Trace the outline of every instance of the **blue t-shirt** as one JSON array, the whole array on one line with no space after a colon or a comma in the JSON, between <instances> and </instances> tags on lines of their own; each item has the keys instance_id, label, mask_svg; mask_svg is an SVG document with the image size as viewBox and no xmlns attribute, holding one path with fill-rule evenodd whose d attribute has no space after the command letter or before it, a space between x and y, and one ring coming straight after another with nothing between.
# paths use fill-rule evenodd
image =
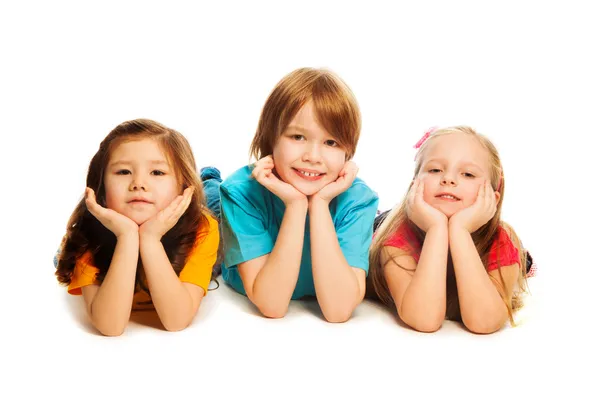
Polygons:
<instances>
[{"instance_id":1,"label":"blue t-shirt","mask_svg":"<svg viewBox=\"0 0 600 400\"><path fill-rule=\"evenodd\" d=\"M235 172L220 185L221 200L222 234L225 257L223 267L223 277L226 282L241 294L246 294L237 267L240 263L271 253L277 238L285 209L284 203L252 177L250 167L243 167ZM329 207L341 249L348 264L352 267L361 268L368 273L369 259L369 249L373 233L373 224L378 204L378 195L373 191L361 179L356 178L350 187L331 201ZM315 295L312 268L310 244L310 227L307 213L301 262L298 280L291 299Z\"/></svg>"}]
</instances>

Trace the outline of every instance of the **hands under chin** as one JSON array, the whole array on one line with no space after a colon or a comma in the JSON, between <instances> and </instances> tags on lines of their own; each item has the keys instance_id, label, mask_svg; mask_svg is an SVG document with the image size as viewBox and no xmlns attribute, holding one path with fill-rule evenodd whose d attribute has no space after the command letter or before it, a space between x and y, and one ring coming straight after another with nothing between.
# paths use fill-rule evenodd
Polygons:
<instances>
[{"instance_id":1,"label":"hands under chin","mask_svg":"<svg viewBox=\"0 0 600 400\"><path fill-rule=\"evenodd\" d=\"M407 215L409 219L425 232L428 232L432 227L441 226L447 228L448 224L448 219L446 215L426 202L424 199L424 185L421 179L416 178L413 183L407 197Z\"/></svg>"},{"instance_id":2,"label":"hands under chin","mask_svg":"<svg viewBox=\"0 0 600 400\"><path fill-rule=\"evenodd\" d=\"M160 211L154 216L142 224L139 228L140 237L146 237L160 240L164 234L170 230L178 221L187 209L192 199L193 191L193 187L189 187L184 190L183 194L178 196L164 209Z\"/></svg>"},{"instance_id":3,"label":"hands under chin","mask_svg":"<svg viewBox=\"0 0 600 400\"><path fill-rule=\"evenodd\" d=\"M352 161L347 161L338 176L336 180L326 185L316 193L309 197L309 204L313 204L315 202L321 202L328 204L337 196L347 190L352 184L357 176L358 168L356 164Z\"/></svg>"},{"instance_id":4,"label":"hands under chin","mask_svg":"<svg viewBox=\"0 0 600 400\"><path fill-rule=\"evenodd\" d=\"M454 229L466 229L470 234L474 232L490 221L495 214L497 209L497 206L495 193L490 184L489 181L485 181L479 188L476 200L472 205L454 214L450 219L449 224Z\"/></svg>"},{"instance_id":5,"label":"hands under chin","mask_svg":"<svg viewBox=\"0 0 600 400\"><path fill-rule=\"evenodd\" d=\"M138 235L138 224L129 218L109 208L106 208L98 204L94 192L91 188L86 188L85 195L85 203L88 210L100 223L112 232L118 238L125 236Z\"/></svg>"},{"instance_id":6,"label":"hands under chin","mask_svg":"<svg viewBox=\"0 0 600 400\"><path fill-rule=\"evenodd\" d=\"M274 162L272 156L269 155L262 158L256 162L251 175L257 181L264 187L280 199L287 206L299 201L306 202L307 198L306 196L291 185L279 179L273 171L274 167Z\"/></svg>"}]
</instances>

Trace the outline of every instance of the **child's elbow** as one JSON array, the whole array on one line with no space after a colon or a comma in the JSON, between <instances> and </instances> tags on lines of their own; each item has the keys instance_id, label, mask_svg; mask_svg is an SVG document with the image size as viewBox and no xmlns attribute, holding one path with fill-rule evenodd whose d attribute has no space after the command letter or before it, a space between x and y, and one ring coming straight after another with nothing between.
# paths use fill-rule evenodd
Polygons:
<instances>
[{"instance_id":1,"label":"child's elbow","mask_svg":"<svg viewBox=\"0 0 600 400\"><path fill-rule=\"evenodd\" d=\"M411 323L406 323L409 325L415 330L424 333L433 333L437 331L441 328L442 324L443 321L439 321L435 320L433 321L415 321Z\"/></svg>"},{"instance_id":2,"label":"child's elbow","mask_svg":"<svg viewBox=\"0 0 600 400\"><path fill-rule=\"evenodd\" d=\"M491 320L487 321L482 319L473 319L471 320L467 319L463 319L463 322L466 328L471 332L477 334L490 334L495 332L501 329L504 324L505 320Z\"/></svg>"},{"instance_id":3,"label":"child's elbow","mask_svg":"<svg viewBox=\"0 0 600 400\"><path fill-rule=\"evenodd\" d=\"M99 327L97 326L98 331L103 335L109 337L114 337L121 336L124 332L124 327Z\"/></svg>"},{"instance_id":4,"label":"child's elbow","mask_svg":"<svg viewBox=\"0 0 600 400\"><path fill-rule=\"evenodd\" d=\"M426 333L433 333L439 330L443 324L444 318L443 314L434 318L411 318L402 314L398 308L398 315L402 321L408 325L413 329L419 332Z\"/></svg>"},{"instance_id":5,"label":"child's elbow","mask_svg":"<svg viewBox=\"0 0 600 400\"><path fill-rule=\"evenodd\" d=\"M125 324L114 321L106 321L95 319L92 315L91 321L93 325L98 331L101 334L105 336L112 337L120 336L124 333L126 326L126 322Z\"/></svg>"},{"instance_id":6,"label":"child's elbow","mask_svg":"<svg viewBox=\"0 0 600 400\"><path fill-rule=\"evenodd\" d=\"M335 309L322 309L323 315L326 321L332 323L342 323L347 322L351 317L354 309L338 308Z\"/></svg>"},{"instance_id":7,"label":"child's elbow","mask_svg":"<svg viewBox=\"0 0 600 400\"><path fill-rule=\"evenodd\" d=\"M270 305L260 305L262 306L257 306L262 315L267 318L276 319L283 318L287 313L288 307L281 307Z\"/></svg>"},{"instance_id":8,"label":"child's elbow","mask_svg":"<svg viewBox=\"0 0 600 400\"><path fill-rule=\"evenodd\" d=\"M163 323L164 328L169 332L176 332L184 330L188 325L189 327L189 323L166 323L168 324Z\"/></svg>"},{"instance_id":9,"label":"child's elbow","mask_svg":"<svg viewBox=\"0 0 600 400\"><path fill-rule=\"evenodd\" d=\"M433 333L439 330L440 329L442 324L415 324L411 327L417 331L424 333Z\"/></svg>"},{"instance_id":10,"label":"child's elbow","mask_svg":"<svg viewBox=\"0 0 600 400\"><path fill-rule=\"evenodd\" d=\"M350 318L351 317L351 313L349 314L344 314L324 315L324 316L327 322L334 323L342 323L347 322Z\"/></svg>"}]
</instances>

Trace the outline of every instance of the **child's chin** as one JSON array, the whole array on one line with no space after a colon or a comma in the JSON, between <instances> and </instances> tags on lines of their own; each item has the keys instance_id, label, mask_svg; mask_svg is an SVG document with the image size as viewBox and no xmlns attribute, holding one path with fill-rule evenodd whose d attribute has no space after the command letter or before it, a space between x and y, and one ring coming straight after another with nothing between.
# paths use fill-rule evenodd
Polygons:
<instances>
[{"instance_id":1,"label":"child's chin","mask_svg":"<svg viewBox=\"0 0 600 400\"><path fill-rule=\"evenodd\" d=\"M434 207L437 209L445 215L448 219L452 217L455 214L461 210L457 209L452 209L444 207Z\"/></svg>"},{"instance_id":2,"label":"child's chin","mask_svg":"<svg viewBox=\"0 0 600 400\"><path fill-rule=\"evenodd\" d=\"M130 215L129 215L128 218L129 218L133 221L139 226L140 226L151 218L151 216Z\"/></svg>"},{"instance_id":3,"label":"child's chin","mask_svg":"<svg viewBox=\"0 0 600 400\"><path fill-rule=\"evenodd\" d=\"M319 192L325 185L307 184L302 184L298 185L293 185L298 191L308 197L313 195Z\"/></svg>"}]
</instances>

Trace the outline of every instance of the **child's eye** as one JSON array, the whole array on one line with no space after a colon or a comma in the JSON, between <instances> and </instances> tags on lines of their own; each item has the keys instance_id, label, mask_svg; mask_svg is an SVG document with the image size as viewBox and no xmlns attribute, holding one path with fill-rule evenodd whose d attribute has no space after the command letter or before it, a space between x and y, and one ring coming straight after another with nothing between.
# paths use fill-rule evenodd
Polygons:
<instances>
[{"instance_id":1,"label":"child's eye","mask_svg":"<svg viewBox=\"0 0 600 400\"><path fill-rule=\"evenodd\" d=\"M117 175L127 175L131 173L129 170L125 169L121 169L116 172Z\"/></svg>"},{"instance_id":2,"label":"child's eye","mask_svg":"<svg viewBox=\"0 0 600 400\"><path fill-rule=\"evenodd\" d=\"M325 143L327 146L333 147L337 147L340 145L334 140L326 140Z\"/></svg>"},{"instance_id":3,"label":"child's eye","mask_svg":"<svg viewBox=\"0 0 600 400\"><path fill-rule=\"evenodd\" d=\"M162 176L166 174L162 171L158 170L153 170L151 174L157 176Z\"/></svg>"},{"instance_id":4,"label":"child's eye","mask_svg":"<svg viewBox=\"0 0 600 400\"><path fill-rule=\"evenodd\" d=\"M441 170L436 168L432 168L431 170L430 168L428 172L432 173L436 173L441 172Z\"/></svg>"},{"instance_id":5,"label":"child's eye","mask_svg":"<svg viewBox=\"0 0 600 400\"><path fill-rule=\"evenodd\" d=\"M299 141L304 139L304 136L302 135L296 134L291 136L293 140Z\"/></svg>"},{"instance_id":6,"label":"child's eye","mask_svg":"<svg viewBox=\"0 0 600 400\"><path fill-rule=\"evenodd\" d=\"M475 175L472 174L468 172L464 173L464 176L468 178L475 178Z\"/></svg>"}]
</instances>

